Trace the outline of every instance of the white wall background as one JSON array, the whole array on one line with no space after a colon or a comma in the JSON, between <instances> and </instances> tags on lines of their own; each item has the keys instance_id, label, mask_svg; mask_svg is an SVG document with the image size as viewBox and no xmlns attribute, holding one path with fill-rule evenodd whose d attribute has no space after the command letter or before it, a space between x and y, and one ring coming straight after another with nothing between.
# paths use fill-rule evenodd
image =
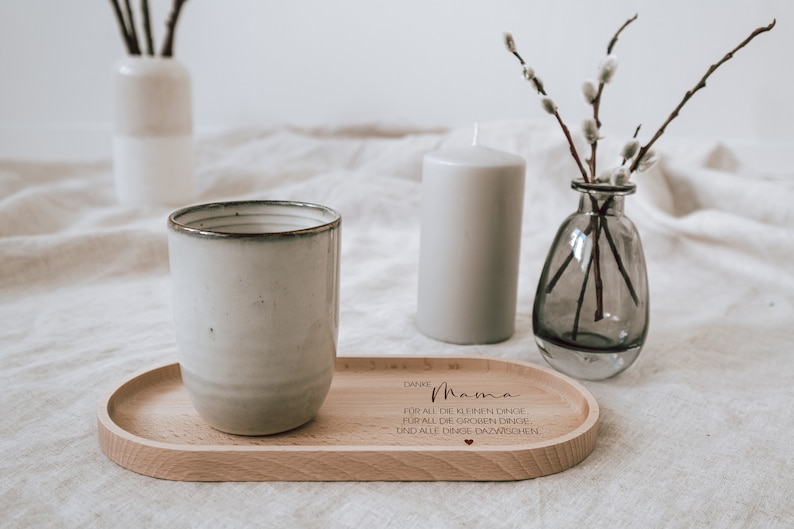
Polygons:
<instances>
[{"instance_id":1,"label":"white wall background","mask_svg":"<svg viewBox=\"0 0 794 529\"><path fill-rule=\"evenodd\" d=\"M575 124L588 113L578 93L582 79L591 77L611 35L630 16L639 12L639 19L625 31L616 50L621 62L617 77L604 97L602 112L606 134L629 135L640 121L648 134L655 130L684 94L714 62L757 27L778 18L777 28L763 35L721 68L668 130L667 138L709 138L729 142L788 145L794 142L794 3L789 0L409 0L394 1L372 0L188 0L177 33L176 56L190 69L193 81L194 122L197 133L238 128L271 128L283 125L318 127L375 122L392 126L455 126L500 119L543 115L536 96L521 78L519 65L503 46L502 33L511 30L524 57L534 66L569 122ZM45 158L109 157L112 108L110 67L125 51L108 0L0 0L0 157ZM170 0L151 0L157 42L161 41Z\"/></svg>"}]
</instances>

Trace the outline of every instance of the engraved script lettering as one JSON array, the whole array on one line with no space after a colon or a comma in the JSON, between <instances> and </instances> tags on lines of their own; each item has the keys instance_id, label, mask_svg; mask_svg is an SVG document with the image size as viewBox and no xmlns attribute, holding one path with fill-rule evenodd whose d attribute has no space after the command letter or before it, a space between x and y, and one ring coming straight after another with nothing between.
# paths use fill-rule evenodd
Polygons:
<instances>
[{"instance_id":1,"label":"engraved script lettering","mask_svg":"<svg viewBox=\"0 0 794 529\"><path fill-rule=\"evenodd\" d=\"M441 395L445 401L450 398L467 399L497 399L514 398L520 396L520 394L502 393L504 394L495 394L487 392L476 392L472 393L460 392L456 392L445 381L432 389L431 402L435 402Z\"/></svg>"}]
</instances>

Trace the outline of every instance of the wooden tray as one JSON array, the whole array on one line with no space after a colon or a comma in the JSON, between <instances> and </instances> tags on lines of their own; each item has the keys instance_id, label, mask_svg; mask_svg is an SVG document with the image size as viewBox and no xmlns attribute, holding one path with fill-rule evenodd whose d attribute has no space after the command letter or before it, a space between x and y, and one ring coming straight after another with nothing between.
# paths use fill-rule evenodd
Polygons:
<instances>
[{"instance_id":1,"label":"wooden tray","mask_svg":"<svg viewBox=\"0 0 794 529\"><path fill-rule=\"evenodd\" d=\"M486 481L527 479L560 472L581 462L591 453L596 443L599 408L593 396L578 383L551 370L526 363L477 357L338 357L333 384L324 405L313 420L296 430L271 436L249 437L226 434L207 426L190 406L177 363L165 365L130 376L100 401L98 409L98 437L103 452L115 463L141 474L164 479L190 481L410 481L450 480Z\"/></svg>"}]
</instances>

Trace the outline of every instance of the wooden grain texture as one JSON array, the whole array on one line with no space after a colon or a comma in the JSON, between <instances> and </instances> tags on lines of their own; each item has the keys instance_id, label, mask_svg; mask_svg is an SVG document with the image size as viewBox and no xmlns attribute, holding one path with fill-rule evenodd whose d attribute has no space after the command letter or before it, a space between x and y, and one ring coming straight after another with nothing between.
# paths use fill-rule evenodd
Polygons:
<instances>
[{"instance_id":1,"label":"wooden grain texture","mask_svg":"<svg viewBox=\"0 0 794 529\"><path fill-rule=\"evenodd\" d=\"M161 366L131 376L109 392L98 405L98 433L101 450L117 464L144 475L171 480L196 481L418 481L445 480L490 481L527 479L560 472L581 462L595 448L599 411L595 399L581 385L551 370L527 363L478 357L338 357L331 391L317 416L306 425L286 433L259 437L234 436L210 428L194 411L182 384L178 363Z\"/></svg>"}]
</instances>

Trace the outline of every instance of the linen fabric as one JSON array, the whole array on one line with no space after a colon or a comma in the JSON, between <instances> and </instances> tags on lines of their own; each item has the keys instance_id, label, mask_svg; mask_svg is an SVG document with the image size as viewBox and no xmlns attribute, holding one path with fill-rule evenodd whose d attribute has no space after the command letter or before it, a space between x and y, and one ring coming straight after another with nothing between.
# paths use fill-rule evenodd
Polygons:
<instances>
[{"instance_id":1,"label":"linen fabric","mask_svg":"<svg viewBox=\"0 0 794 529\"><path fill-rule=\"evenodd\" d=\"M794 185L791 173L766 175L739 161L735 152L718 142L667 143L661 138L662 161L649 172L634 176L639 191L626 199L626 213L637 225L644 243L650 283L651 321L648 342L636 363L621 376L602 382L583 382L601 406L601 424L596 450L580 464L556 475L518 482L392 482L208 483L176 482L140 476L113 463L101 451L97 440L96 407L104 394L131 373L177 359L172 326L166 231L167 209L124 206L115 203L111 161L56 163L0 160L0 511L4 527L430 527L439 528L536 527L790 527L794 519L794 350ZM196 145L197 202L250 199L300 200L328 205L343 214L339 355L479 355L545 364L532 339L531 304L542 264L557 227L577 207L578 195L569 186L578 173L555 123L513 120L480 124L479 144L525 156L527 165L516 332L507 342L485 346L455 346L427 338L415 328L422 157L435 149L470 145L472 129L417 130L377 125L324 130L239 131L200 139ZM616 158L621 142L605 139L599 149L603 168Z\"/></svg>"}]
</instances>

